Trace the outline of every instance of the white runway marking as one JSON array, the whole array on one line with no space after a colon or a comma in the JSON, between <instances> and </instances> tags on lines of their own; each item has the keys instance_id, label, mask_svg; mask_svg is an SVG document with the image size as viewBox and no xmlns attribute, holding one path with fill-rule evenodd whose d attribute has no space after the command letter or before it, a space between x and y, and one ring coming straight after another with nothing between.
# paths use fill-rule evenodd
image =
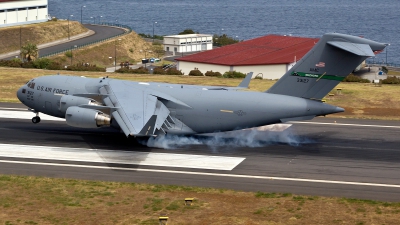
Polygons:
<instances>
[{"instance_id":1,"label":"white runway marking","mask_svg":"<svg viewBox=\"0 0 400 225\"><path fill-rule=\"evenodd\" d=\"M351 124L335 123L331 123L313 122L305 122L291 121L287 123L291 123L296 124L296 123L301 124L308 124L325 125L343 126L348 126L365 127L369 127L386 128L395 128L400 129L400 126L392 126L380 125L376 125L358 124Z\"/></svg>"},{"instance_id":2,"label":"white runway marking","mask_svg":"<svg viewBox=\"0 0 400 225\"><path fill-rule=\"evenodd\" d=\"M149 169L133 168L113 167L101 166L83 165L65 164L53 163L31 162L14 161L6 160L0 160L0 163L9 163L20 164L39 165L51 166L66 167L74 167L79 168L98 169L119 170L126 171L145 172L168 173L180 174L209 176L222 177L243 178L256 179L285 181L289 181L306 182L315 183L338 184L347 185L366 186L379 187L396 188L400 188L400 185L392 184L369 183L357 182L342 181L322 180L313 179L293 178L278 177L266 176L258 176L246 175L234 174L212 173L201 172L181 171L167 170Z\"/></svg>"},{"instance_id":3,"label":"white runway marking","mask_svg":"<svg viewBox=\"0 0 400 225\"><path fill-rule=\"evenodd\" d=\"M100 150L96 149L72 148L41 146L18 145L6 144L0 144L0 156L7 157L21 158L38 159L59 160L85 162L108 163L114 163L136 165L159 166L203 169L222 170L232 170L246 158L238 157L229 157L202 155L159 153L152 153L129 151Z\"/></svg>"},{"instance_id":4,"label":"white runway marking","mask_svg":"<svg viewBox=\"0 0 400 225\"><path fill-rule=\"evenodd\" d=\"M35 115L36 114L27 110L21 111L14 111L4 110L0 110L0 118L19 119L27 119L31 120ZM65 119L55 117L46 115L41 113L39 113L41 120L46 121L65 121Z\"/></svg>"}]
</instances>

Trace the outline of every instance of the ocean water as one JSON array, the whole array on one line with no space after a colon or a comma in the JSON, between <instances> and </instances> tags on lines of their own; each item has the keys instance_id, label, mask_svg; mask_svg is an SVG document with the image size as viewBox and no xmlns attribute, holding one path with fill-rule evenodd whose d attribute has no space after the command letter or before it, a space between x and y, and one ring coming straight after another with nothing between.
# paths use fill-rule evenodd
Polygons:
<instances>
[{"instance_id":1,"label":"ocean water","mask_svg":"<svg viewBox=\"0 0 400 225\"><path fill-rule=\"evenodd\" d=\"M81 6L86 5L82 12L83 23L94 23L90 17L95 17L97 23L101 15L101 22L116 22L130 26L137 33L153 34L153 27L155 35L169 35L176 34L188 28L207 34L225 34L242 40L246 40L270 34L290 35L308 37L321 37L324 33L331 32L343 33L360 36L377 41L390 44L386 51L375 57L374 61L385 62L394 63L400 64L400 0L394 0L289 0L184 0L89 0L85 1L75 0L49 0L49 13L58 18L65 18L73 14L73 19L80 21L81 17Z\"/></svg>"}]
</instances>

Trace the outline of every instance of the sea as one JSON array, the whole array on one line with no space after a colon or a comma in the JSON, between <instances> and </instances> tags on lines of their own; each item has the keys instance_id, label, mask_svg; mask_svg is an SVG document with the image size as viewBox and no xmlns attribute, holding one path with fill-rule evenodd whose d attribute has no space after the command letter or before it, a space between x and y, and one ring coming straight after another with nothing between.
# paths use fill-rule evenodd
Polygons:
<instances>
[{"instance_id":1,"label":"sea","mask_svg":"<svg viewBox=\"0 0 400 225\"><path fill-rule=\"evenodd\" d=\"M225 34L240 40L247 40L271 34L288 35L306 37L320 37L324 34L330 32L342 33L359 36L380 42L390 44L384 52L369 60L374 62L400 64L400 0L394 0L262 0L128 0L49 0L49 15L65 20L70 14L74 20L80 21L82 16L83 23L93 23L104 22L124 24L130 26L135 32L140 33L160 35L174 35L186 29L191 29L199 33L220 35Z\"/></svg>"}]
</instances>

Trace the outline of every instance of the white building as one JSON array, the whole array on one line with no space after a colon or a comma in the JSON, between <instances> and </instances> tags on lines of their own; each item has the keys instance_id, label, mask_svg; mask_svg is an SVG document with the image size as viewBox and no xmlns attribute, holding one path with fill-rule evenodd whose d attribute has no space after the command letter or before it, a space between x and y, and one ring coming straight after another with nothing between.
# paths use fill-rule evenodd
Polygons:
<instances>
[{"instance_id":1,"label":"white building","mask_svg":"<svg viewBox=\"0 0 400 225\"><path fill-rule=\"evenodd\" d=\"M48 21L49 17L48 12L48 0L0 0L0 27L5 27L25 24L38 23Z\"/></svg>"},{"instance_id":2,"label":"white building","mask_svg":"<svg viewBox=\"0 0 400 225\"><path fill-rule=\"evenodd\" d=\"M211 50L212 48L213 43L212 39L212 35L202 34L187 34L185 35L178 35L164 36L164 40L163 42L164 46L164 50L168 52L172 52L174 55L178 53L194 52L199 51Z\"/></svg>"}]
</instances>

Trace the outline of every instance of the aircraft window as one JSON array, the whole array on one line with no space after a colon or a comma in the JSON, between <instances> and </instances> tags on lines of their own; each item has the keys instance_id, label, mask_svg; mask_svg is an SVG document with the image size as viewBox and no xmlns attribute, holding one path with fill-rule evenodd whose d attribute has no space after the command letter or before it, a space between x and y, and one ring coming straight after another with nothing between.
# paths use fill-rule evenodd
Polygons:
<instances>
[{"instance_id":1,"label":"aircraft window","mask_svg":"<svg viewBox=\"0 0 400 225\"><path fill-rule=\"evenodd\" d=\"M22 93L26 94L24 93L26 93L26 89L22 89Z\"/></svg>"},{"instance_id":2,"label":"aircraft window","mask_svg":"<svg viewBox=\"0 0 400 225\"><path fill-rule=\"evenodd\" d=\"M32 89L34 89L35 85L35 83L31 82L27 85L27 86Z\"/></svg>"}]
</instances>

